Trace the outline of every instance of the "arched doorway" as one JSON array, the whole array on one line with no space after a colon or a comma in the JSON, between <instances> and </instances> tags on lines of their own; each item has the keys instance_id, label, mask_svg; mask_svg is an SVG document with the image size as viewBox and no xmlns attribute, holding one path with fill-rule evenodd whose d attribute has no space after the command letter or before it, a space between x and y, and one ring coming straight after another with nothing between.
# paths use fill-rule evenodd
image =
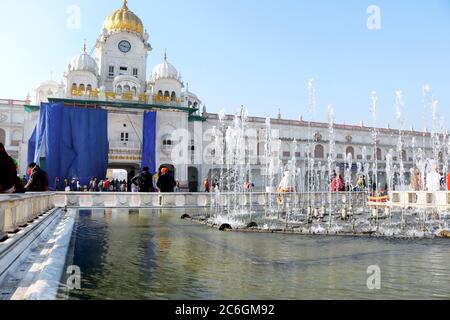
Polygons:
<instances>
[{"instance_id":1,"label":"arched doorway","mask_svg":"<svg viewBox=\"0 0 450 320\"><path fill-rule=\"evenodd\" d=\"M127 178L125 179L127 183L127 190L131 192L131 179L140 173L141 167L140 169L140 165L136 164L128 164L114 163L110 163L108 167L108 170L107 175L110 173L114 175L114 172L122 177L125 172L126 172ZM123 171L123 174L119 173Z\"/></svg>"},{"instance_id":2,"label":"arched doorway","mask_svg":"<svg viewBox=\"0 0 450 320\"><path fill-rule=\"evenodd\" d=\"M198 192L199 178L199 173L197 168L195 167L189 167L188 170L188 176L189 192Z\"/></svg>"},{"instance_id":3,"label":"arched doorway","mask_svg":"<svg viewBox=\"0 0 450 320\"><path fill-rule=\"evenodd\" d=\"M347 146L346 153L346 157L350 154L353 160L354 158L355 160L355 152L353 147L349 146L348 148Z\"/></svg>"}]
</instances>

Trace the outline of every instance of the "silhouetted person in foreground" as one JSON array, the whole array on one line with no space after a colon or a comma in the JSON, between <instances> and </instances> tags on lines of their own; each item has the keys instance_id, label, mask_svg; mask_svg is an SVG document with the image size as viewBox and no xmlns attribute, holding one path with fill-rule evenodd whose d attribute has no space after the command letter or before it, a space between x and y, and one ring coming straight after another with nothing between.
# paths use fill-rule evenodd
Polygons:
<instances>
[{"instance_id":1,"label":"silhouetted person in foreground","mask_svg":"<svg viewBox=\"0 0 450 320\"><path fill-rule=\"evenodd\" d=\"M139 188L139 192L143 193L147 193L152 192L153 188L153 179L148 167L144 167L141 173L131 179L131 183L135 185Z\"/></svg>"},{"instance_id":2,"label":"silhouetted person in foreground","mask_svg":"<svg viewBox=\"0 0 450 320\"><path fill-rule=\"evenodd\" d=\"M0 142L0 193L13 193L15 189L14 187L16 182L17 174L17 169L15 164L12 158L8 154L5 149L3 144Z\"/></svg>"},{"instance_id":3,"label":"silhouetted person in foreground","mask_svg":"<svg viewBox=\"0 0 450 320\"><path fill-rule=\"evenodd\" d=\"M35 163L32 163L28 166L30 174L30 178L26 186L25 185L25 190L28 192L44 192L48 191L49 181L47 173L43 170Z\"/></svg>"},{"instance_id":4,"label":"silhouetted person in foreground","mask_svg":"<svg viewBox=\"0 0 450 320\"><path fill-rule=\"evenodd\" d=\"M157 185L157 186L161 193L170 193L174 192L174 189L176 185L176 182L173 177L169 174L169 170L167 168L163 168L161 171L161 175L158 180Z\"/></svg>"}]
</instances>

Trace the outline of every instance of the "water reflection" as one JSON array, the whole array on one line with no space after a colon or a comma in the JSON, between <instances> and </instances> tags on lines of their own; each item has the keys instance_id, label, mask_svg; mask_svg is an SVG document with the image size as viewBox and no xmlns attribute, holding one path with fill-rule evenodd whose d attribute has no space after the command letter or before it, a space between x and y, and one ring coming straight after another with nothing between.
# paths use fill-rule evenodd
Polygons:
<instances>
[{"instance_id":1,"label":"water reflection","mask_svg":"<svg viewBox=\"0 0 450 320\"><path fill-rule=\"evenodd\" d=\"M414 241L343 237L318 237L269 234L251 234L220 232L178 218L186 211L166 210L162 211L94 210L80 212L77 219L67 263L80 266L82 273L82 291L69 291L69 298L74 299L339 299L450 298L448 287L450 280L450 251L447 240L420 240ZM374 292L368 290L366 286L367 277L366 270L369 265L380 265L382 272L382 290ZM68 293L62 288L61 293Z\"/></svg>"}]
</instances>

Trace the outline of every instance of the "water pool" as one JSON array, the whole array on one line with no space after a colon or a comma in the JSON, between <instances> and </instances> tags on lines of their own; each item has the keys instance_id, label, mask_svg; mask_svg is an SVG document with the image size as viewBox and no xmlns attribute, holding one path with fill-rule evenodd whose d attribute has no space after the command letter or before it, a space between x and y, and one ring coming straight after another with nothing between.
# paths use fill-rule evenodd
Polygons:
<instances>
[{"instance_id":1,"label":"water pool","mask_svg":"<svg viewBox=\"0 0 450 320\"><path fill-rule=\"evenodd\" d=\"M58 295L60 299L272 299L450 299L450 245L445 239L395 240L349 237L333 237L248 233L222 232L180 218L183 213L193 214L198 212L187 210L107 210L78 210L66 265L77 265L81 271L81 290L69 290L62 284ZM377 265L381 268L381 289L372 291L367 288L367 267ZM67 283L66 274L60 283Z\"/></svg>"}]
</instances>

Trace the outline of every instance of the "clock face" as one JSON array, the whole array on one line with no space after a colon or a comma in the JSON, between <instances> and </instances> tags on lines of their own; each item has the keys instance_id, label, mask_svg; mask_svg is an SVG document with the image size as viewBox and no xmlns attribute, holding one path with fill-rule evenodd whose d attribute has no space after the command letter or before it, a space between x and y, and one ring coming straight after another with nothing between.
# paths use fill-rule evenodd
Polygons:
<instances>
[{"instance_id":1,"label":"clock face","mask_svg":"<svg viewBox=\"0 0 450 320\"><path fill-rule=\"evenodd\" d=\"M128 53L131 49L131 45L129 41L124 40L119 43L119 50L124 53Z\"/></svg>"}]
</instances>

